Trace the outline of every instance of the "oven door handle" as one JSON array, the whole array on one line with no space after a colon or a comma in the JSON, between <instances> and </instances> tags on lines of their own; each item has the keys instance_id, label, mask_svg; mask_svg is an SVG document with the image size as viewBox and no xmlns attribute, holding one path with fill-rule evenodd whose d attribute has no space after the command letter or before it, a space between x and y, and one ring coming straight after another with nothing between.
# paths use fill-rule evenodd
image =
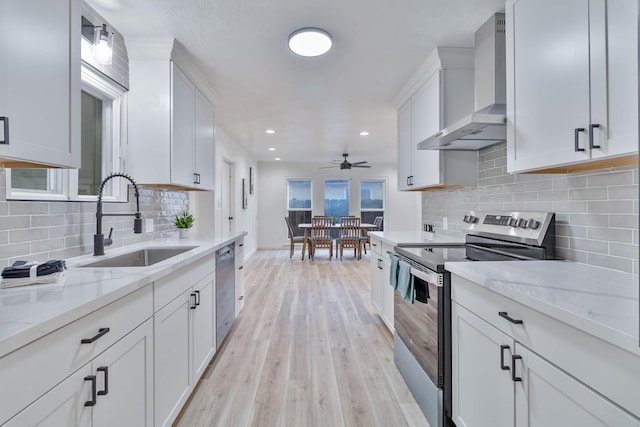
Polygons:
<instances>
[{"instance_id":1,"label":"oven door handle","mask_svg":"<svg viewBox=\"0 0 640 427\"><path fill-rule=\"evenodd\" d=\"M536 260L536 258L529 257L512 253L491 248L484 246L472 244L468 244L465 246L472 248L496 254L505 256L510 258L514 258L520 260Z\"/></svg>"},{"instance_id":2,"label":"oven door handle","mask_svg":"<svg viewBox=\"0 0 640 427\"><path fill-rule=\"evenodd\" d=\"M443 285L441 280L438 280L438 273L429 273L418 269L414 267L410 267L410 274L421 279L422 280L430 284L432 284L438 287L442 287Z\"/></svg>"}]
</instances>

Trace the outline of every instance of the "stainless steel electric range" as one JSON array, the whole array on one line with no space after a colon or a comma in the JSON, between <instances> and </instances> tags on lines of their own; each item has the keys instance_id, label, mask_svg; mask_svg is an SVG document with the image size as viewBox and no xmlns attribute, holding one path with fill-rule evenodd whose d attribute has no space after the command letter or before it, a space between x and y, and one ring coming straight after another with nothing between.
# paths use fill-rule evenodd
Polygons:
<instances>
[{"instance_id":1,"label":"stainless steel electric range","mask_svg":"<svg viewBox=\"0 0 640 427\"><path fill-rule=\"evenodd\" d=\"M534 260L555 259L555 217L553 213L539 212L472 212L464 216L467 232L464 242L452 242L398 245L394 249L399 261L410 263L410 273L413 277L415 302L411 305L396 292L394 298L394 359L398 368L432 427L455 425L451 419L452 401L451 357L451 289L450 276L445 267L445 262L457 261Z\"/></svg>"}]
</instances>

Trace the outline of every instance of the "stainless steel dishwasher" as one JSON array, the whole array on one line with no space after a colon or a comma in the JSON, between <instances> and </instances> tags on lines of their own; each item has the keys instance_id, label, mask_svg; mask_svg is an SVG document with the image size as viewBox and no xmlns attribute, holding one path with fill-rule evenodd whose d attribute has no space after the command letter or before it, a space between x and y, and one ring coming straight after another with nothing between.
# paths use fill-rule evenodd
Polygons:
<instances>
[{"instance_id":1,"label":"stainless steel dishwasher","mask_svg":"<svg viewBox=\"0 0 640 427\"><path fill-rule=\"evenodd\" d=\"M235 242L216 251L216 349L218 349L229 331L235 319L235 254L234 252Z\"/></svg>"}]
</instances>

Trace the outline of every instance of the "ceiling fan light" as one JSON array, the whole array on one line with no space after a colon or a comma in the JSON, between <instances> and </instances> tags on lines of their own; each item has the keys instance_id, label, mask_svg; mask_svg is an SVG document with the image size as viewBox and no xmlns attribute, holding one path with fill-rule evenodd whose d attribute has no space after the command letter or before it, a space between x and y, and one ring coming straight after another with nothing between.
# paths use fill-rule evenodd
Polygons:
<instances>
[{"instance_id":1,"label":"ceiling fan light","mask_svg":"<svg viewBox=\"0 0 640 427\"><path fill-rule=\"evenodd\" d=\"M305 27L297 30L290 34L288 44L291 51L300 56L309 57L313 57L322 55L328 52L332 46L332 39L329 33L319 28Z\"/></svg>"}]
</instances>

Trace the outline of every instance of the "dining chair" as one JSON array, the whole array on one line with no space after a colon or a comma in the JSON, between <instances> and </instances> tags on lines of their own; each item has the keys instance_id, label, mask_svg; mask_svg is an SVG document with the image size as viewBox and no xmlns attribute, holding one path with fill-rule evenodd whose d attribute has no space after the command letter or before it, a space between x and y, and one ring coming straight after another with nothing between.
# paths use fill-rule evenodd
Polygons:
<instances>
[{"instance_id":1,"label":"dining chair","mask_svg":"<svg viewBox=\"0 0 640 427\"><path fill-rule=\"evenodd\" d=\"M339 236L337 240L337 252L339 249L340 256L340 260L342 260L344 248L354 248L354 256L359 260L361 259L362 251L362 243L360 239L360 219L355 217L341 217L341 226Z\"/></svg>"},{"instance_id":2,"label":"dining chair","mask_svg":"<svg viewBox=\"0 0 640 427\"><path fill-rule=\"evenodd\" d=\"M363 235L361 239L363 246L364 252L366 255L366 245L369 244L369 249L371 249L371 242L370 240L369 231L380 231L382 228L383 220L383 216L375 216L373 224L376 228L368 230L363 230Z\"/></svg>"},{"instance_id":3,"label":"dining chair","mask_svg":"<svg viewBox=\"0 0 640 427\"><path fill-rule=\"evenodd\" d=\"M288 235L290 242L290 258L292 258L294 253L294 244L297 243L304 244L304 235L295 235L289 217L285 216L284 218L288 229Z\"/></svg>"},{"instance_id":4,"label":"dining chair","mask_svg":"<svg viewBox=\"0 0 640 427\"><path fill-rule=\"evenodd\" d=\"M331 217L322 217L313 217L311 223L310 235L308 240L309 248L309 255L312 260L315 256L315 250L318 248L328 248L331 261L333 254L333 239L331 235Z\"/></svg>"}]
</instances>

